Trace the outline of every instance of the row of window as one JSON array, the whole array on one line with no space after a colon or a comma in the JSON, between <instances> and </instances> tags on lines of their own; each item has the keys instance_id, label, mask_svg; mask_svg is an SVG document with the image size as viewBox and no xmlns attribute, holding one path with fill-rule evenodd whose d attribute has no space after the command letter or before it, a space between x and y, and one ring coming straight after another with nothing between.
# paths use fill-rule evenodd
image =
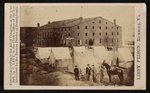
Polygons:
<instances>
[{"instance_id":1,"label":"row of window","mask_svg":"<svg viewBox=\"0 0 150 93\"><path fill-rule=\"evenodd\" d=\"M101 20L99 20L99 23L101 23ZM106 24L108 23L106 22L105 22ZM96 22L91 22L94 23Z\"/></svg>"},{"instance_id":2,"label":"row of window","mask_svg":"<svg viewBox=\"0 0 150 93\"><path fill-rule=\"evenodd\" d=\"M40 33L34 33L33 36L35 38L46 38L51 36L53 34L50 32L44 32Z\"/></svg>"},{"instance_id":3,"label":"row of window","mask_svg":"<svg viewBox=\"0 0 150 93\"><path fill-rule=\"evenodd\" d=\"M53 34L49 32L44 32L46 33L40 33L34 34L34 38L46 38L51 36ZM69 33L67 33L67 36L71 36L71 34ZM93 31L92 35L95 36L95 33ZM88 36L88 33L85 33L85 36ZM100 32L99 35L100 36L103 34ZM105 35L107 36L108 34L106 31ZM81 33L77 33L77 36L81 35L79 34ZM114 35L114 32L112 32L111 35ZM119 35L119 32L117 32L117 35Z\"/></svg>"},{"instance_id":4,"label":"row of window","mask_svg":"<svg viewBox=\"0 0 150 93\"><path fill-rule=\"evenodd\" d=\"M59 31L70 31L70 28L61 28L59 29L57 30Z\"/></svg>"},{"instance_id":5,"label":"row of window","mask_svg":"<svg viewBox=\"0 0 150 93\"><path fill-rule=\"evenodd\" d=\"M99 20L99 23L101 23L101 20ZM105 22L106 24L108 23L106 22Z\"/></svg>"},{"instance_id":6,"label":"row of window","mask_svg":"<svg viewBox=\"0 0 150 93\"><path fill-rule=\"evenodd\" d=\"M92 35L95 36L95 33L93 31ZM85 33L85 36L88 36L88 33ZM81 35L79 34L81 33L77 33L77 36ZM119 32L117 32L117 35L119 35ZM105 34L108 35L107 31ZM111 34L114 35L113 31ZM101 32L99 34L101 37Z\"/></svg>"},{"instance_id":7,"label":"row of window","mask_svg":"<svg viewBox=\"0 0 150 93\"><path fill-rule=\"evenodd\" d=\"M80 29L80 26L77 26L77 29ZM95 26L92 26L92 29L95 29ZM86 27L85 25L85 29L88 29L87 25ZM102 29L101 25L100 27L99 25L99 29ZM108 28L106 25L105 29L107 30ZM111 29L114 29L114 27L111 27ZM119 27L116 28L119 29Z\"/></svg>"},{"instance_id":8,"label":"row of window","mask_svg":"<svg viewBox=\"0 0 150 93\"><path fill-rule=\"evenodd\" d=\"M86 39L85 42L85 44L88 44L88 39ZM82 43L81 42L81 40L77 40L78 44ZM99 42L100 43L102 43L102 39L100 37ZM115 38L114 40L112 37L111 42L115 42ZM108 39L105 39L105 42L108 42ZM92 39L94 44L95 40L95 39ZM118 42L118 38L117 37L116 42Z\"/></svg>"},{"instance_id":9,"label":"row of window","mask_svg":"<svg viewBox=\"0 0 150 93\"><path fill-rule=\"evenodd\" d=\"M40 45L38 46L46 45L46 41L38 40L36 40L36 44Z\"/></svg>"}]
</instances>

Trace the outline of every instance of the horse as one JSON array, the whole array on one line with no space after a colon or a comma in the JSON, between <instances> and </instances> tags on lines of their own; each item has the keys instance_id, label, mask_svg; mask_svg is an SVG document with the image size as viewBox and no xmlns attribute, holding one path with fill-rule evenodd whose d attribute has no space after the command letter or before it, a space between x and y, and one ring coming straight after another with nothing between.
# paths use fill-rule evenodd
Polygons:
<instances>
[{"instance_id":1,"label":"horse","mask_svg":"<svg viewBox=\"0 0 150 93\"><path fill-rule=\"evenodd\" d=\"M118 76L120 80L121 85L122 83L124 78L123 74L123 70L117 67L113 69L112 68L110 65L104 62L101 64L106 68L108 76L109 76L109 81L111 84L111 76L114 75L118 75Z\"/></svg>"}]
</instances>

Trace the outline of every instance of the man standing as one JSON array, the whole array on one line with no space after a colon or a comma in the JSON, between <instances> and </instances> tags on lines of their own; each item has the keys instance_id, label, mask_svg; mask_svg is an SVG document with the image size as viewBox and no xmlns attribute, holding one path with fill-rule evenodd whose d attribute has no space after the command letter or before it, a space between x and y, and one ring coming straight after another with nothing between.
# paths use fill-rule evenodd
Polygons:
<instances>
[{"instance_id":1,"label":"man standing","mask_svg":"<svg viewBox=\"0 0 150 93\"><path fill-rule=\"evenodd\" d=\"M77 65L75 65L74 72L75 76L75 80L79 80L79 68L78 70Z\"/></svg>"},{"instance_id":2,"label":"man standing","mask_svg":"<svg viewBox=\"0 0 150 93\"><path fill-rule=\"evenodd\" d=\"M86 69L87 80L89 80L91 73L91 68L88 63Z\"/></svg>"},{"instance_id":3,"label":"man standing","mask_svg":"<svg viewBox=\"0 0 150 93\"><path fill-rule=\"evenodd\" d=\"M96 82L95 74L96 76L95 72L96 74L96 70L93 64L92 66L92 76L93 82Z\"/></svg>"},{"instance_id":4,"label":"man standing","mask_svg":"<svg viewBox=\"0 0 150 93\"><path fill-rule=\"evenodd\" d=\"M102 83L103 82L104 72L104 67L102 66L100 66L100 82Z\"/></svg>"},{"instance_id":5,"label":"man standing","mask_svg":"<svg viewBox=\"0 0 150 93\"><path fill-rule=\"evenodd\" d=\"M117 56L116 62L116 66L119 67L119 58Z\"/></svg>"}]
</instances>

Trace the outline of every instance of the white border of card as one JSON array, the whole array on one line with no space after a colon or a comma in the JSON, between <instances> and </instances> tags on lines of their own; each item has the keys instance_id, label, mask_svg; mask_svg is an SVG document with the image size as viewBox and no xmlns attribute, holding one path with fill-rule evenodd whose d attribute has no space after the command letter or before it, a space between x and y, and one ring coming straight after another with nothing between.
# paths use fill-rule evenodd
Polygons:
<instances>
[{"instance_id":1,"label":"white border of card","mask_svg":"<svg viewBox=\"0 0 150 93\"><path fill-rule=\"evenodd\" d=\"M34 3L31 4L29 3L24 4L20 3L5 3L5 33L4 38L5 36L4 47L4 89L7 90L16 90L14 89L21 90L68 90L74 89L77 90L145 90L146 88L146 5L143 3L124 3L126 4L120 3L73 3L61 3L63 4L57 3L50 4L42 3L44 4ZM19 42L20 38L20 7L25 5L28 6L44 6L59 5L57 6L64 5L64 6L71 5L77 6L80 5L84 5L88 6L92 5L101 6L133 6L134 8L134 20L135 38L135 51L134 56L135 54L134 70L134 86L42 86L32 86L20 85L19 68L20 54L19 56L20 50L20 46ZM15 41L13 41L9 38L14 37ZM10 43L14 43L12 48ZM12 8L14 9L9 9Z\"/></svg>"}]
</instances>

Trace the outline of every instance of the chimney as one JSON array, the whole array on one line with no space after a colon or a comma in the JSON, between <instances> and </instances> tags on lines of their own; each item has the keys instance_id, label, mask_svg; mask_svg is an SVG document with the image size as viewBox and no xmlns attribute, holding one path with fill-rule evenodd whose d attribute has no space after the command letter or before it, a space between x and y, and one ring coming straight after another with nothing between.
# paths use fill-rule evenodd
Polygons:
<instances>
[{"instance_id":1,"label":"chimney","mask_svg":"<svg viewBox=\"0 0 150 93\"><path fill-rule=\"evenodd\" d=\"M37 26L40 27L40 23L37 23Z\"/></svg>"},{"instance_id":2,"label":"chimney","mask_svg":"<svg viewBox=\"0 0 150 93\"><path fill-rule=\"evenodd\" d=\"M80 22L82 22L83 17L79 17Z\"/></svg>"},{"instance_id":3,"label":"chimney","mask_svg":"<svg viewBox=\"0 0 150 93\"><path fill-rule=\"evenodd\" d=\"M114 19L114 23L116 26L116 19Z\"/></svg>"},{"instance_id":4,"label":"chimney","mask_svg":"<svg viewBox=\"0 0 150 93\"><path fill-rule=\"evenodd\" d=\"M48 21L48 24L50 24L50 21Z\"/></svg>"}]
</instances>

